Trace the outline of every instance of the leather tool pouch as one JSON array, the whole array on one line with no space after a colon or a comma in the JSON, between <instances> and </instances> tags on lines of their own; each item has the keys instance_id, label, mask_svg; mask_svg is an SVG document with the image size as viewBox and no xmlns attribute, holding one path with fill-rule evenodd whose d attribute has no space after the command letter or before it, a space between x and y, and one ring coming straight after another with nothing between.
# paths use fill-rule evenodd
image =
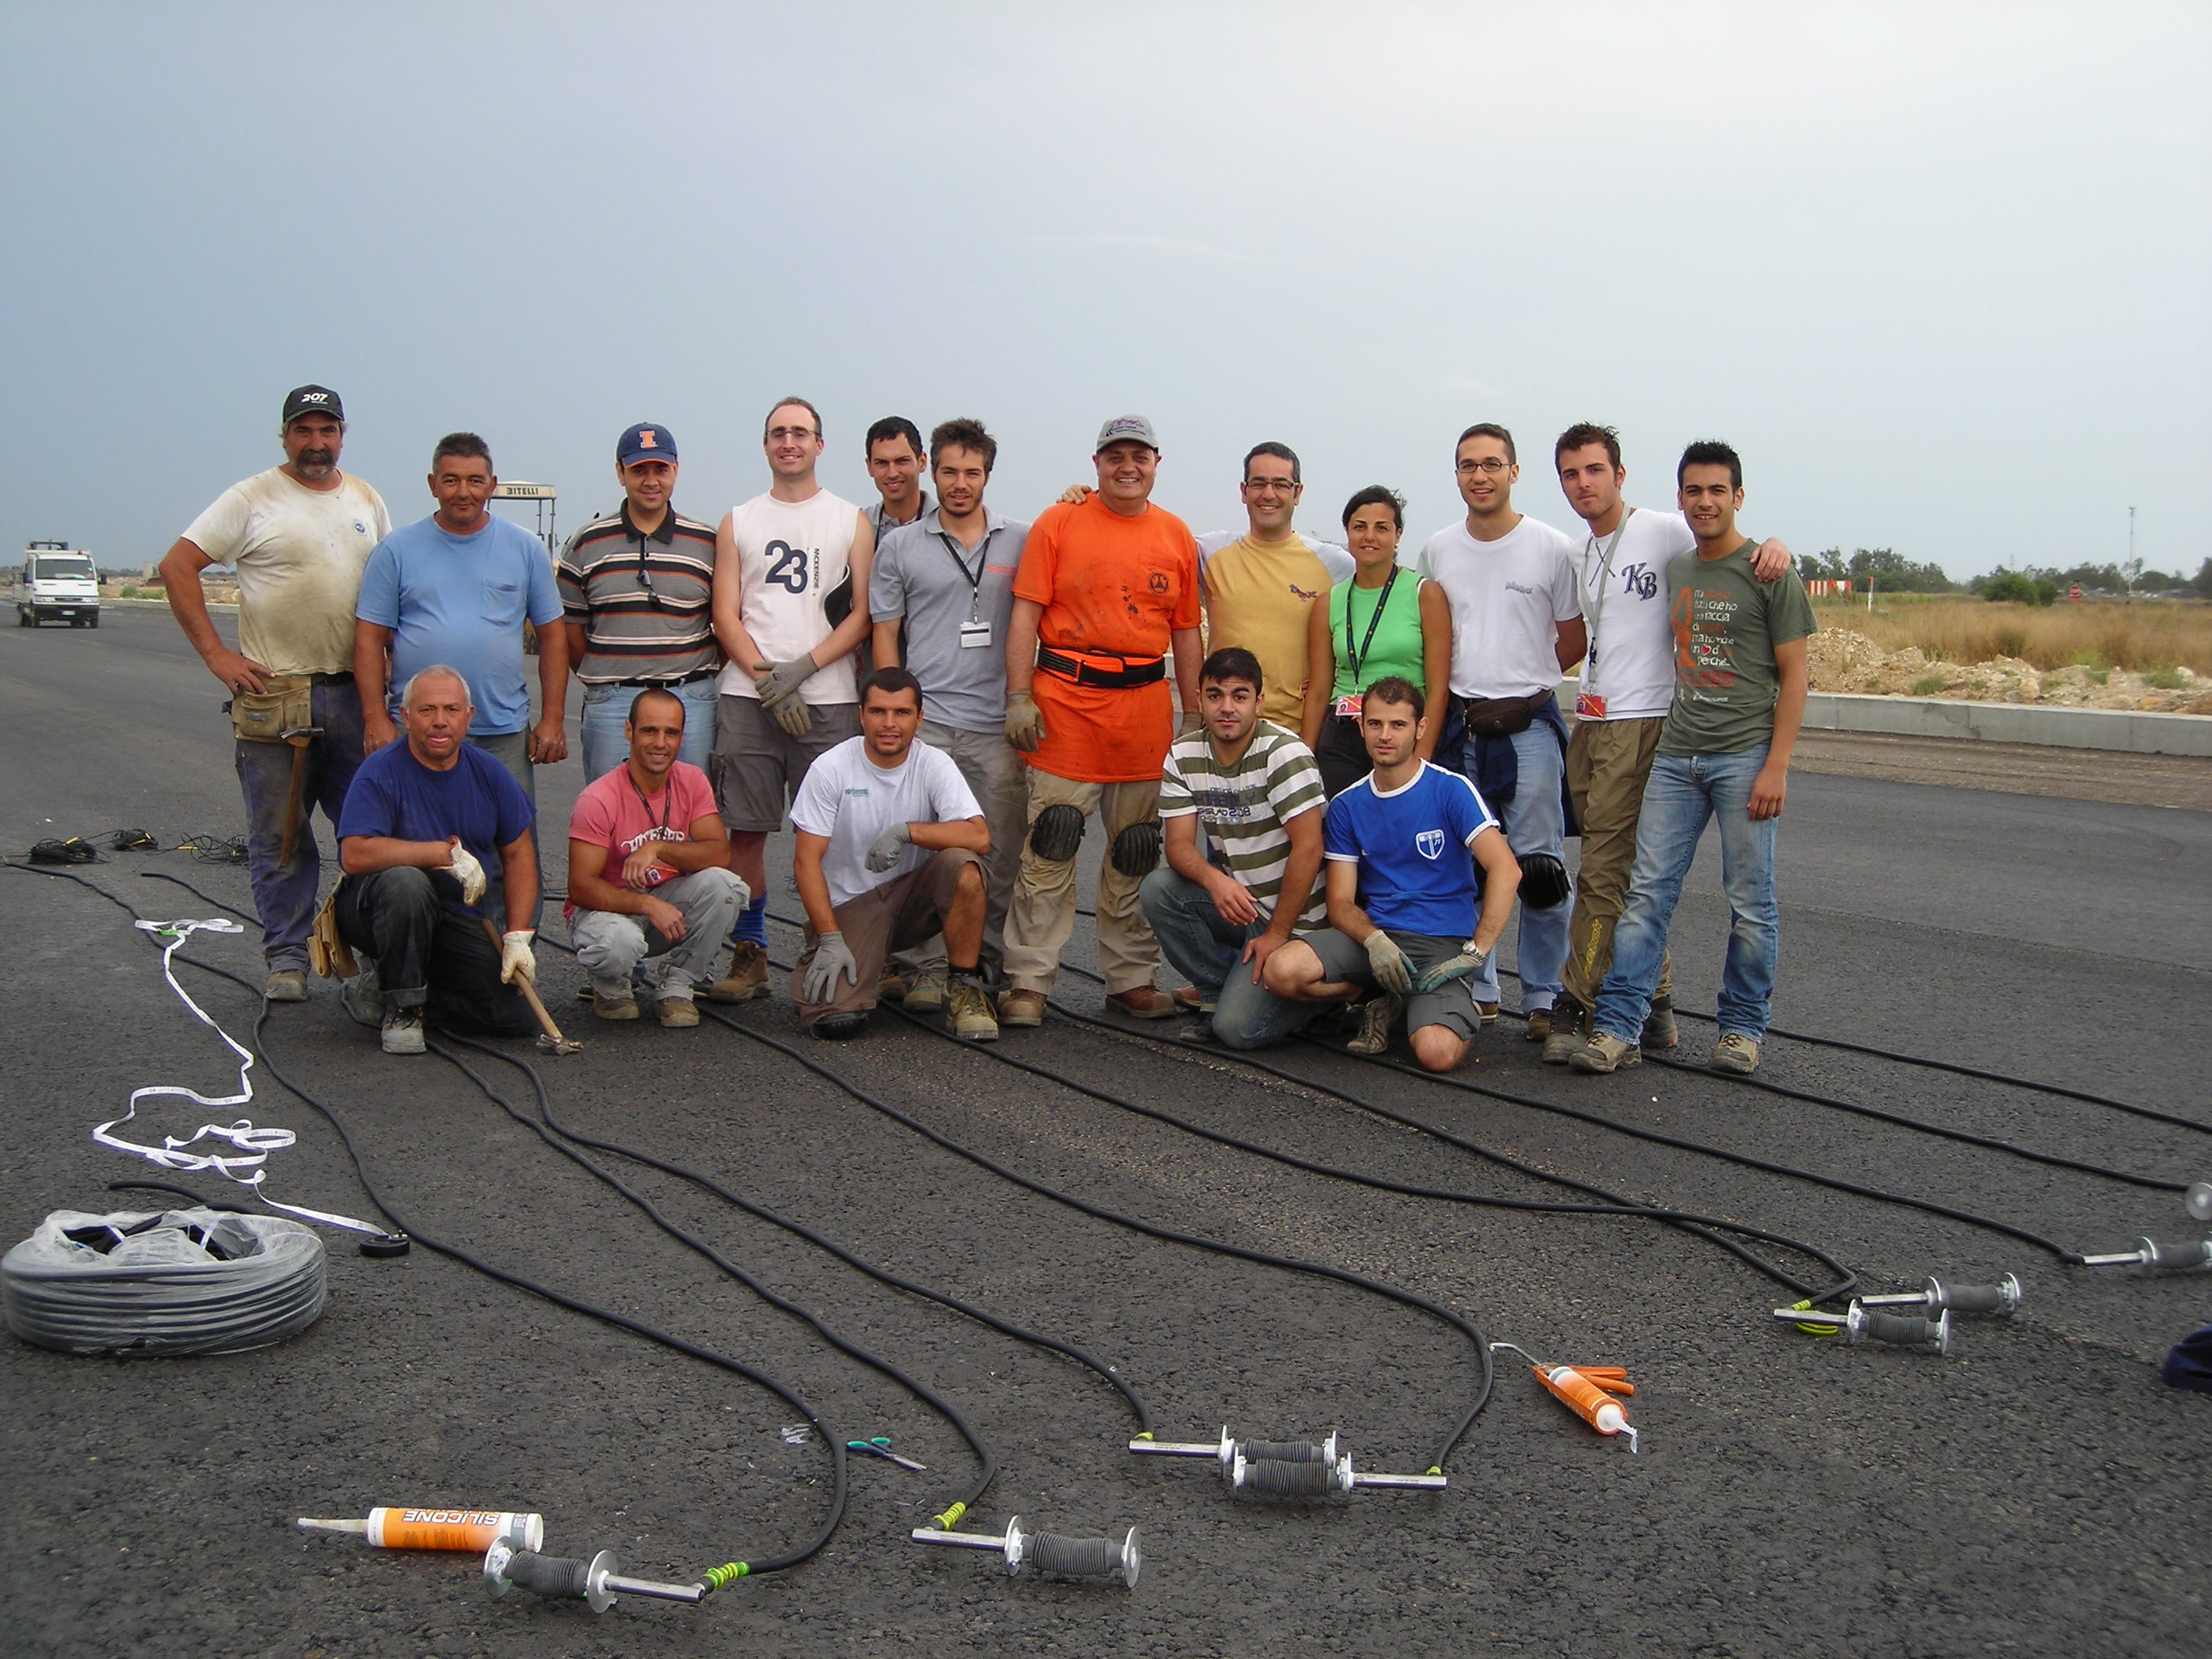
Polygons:
<instances>
[{"instance_id":1,"label":"leather tool pouch","mask_svg":"<svg viewBox=\"0 0 2212 1659\"><path fill-rule=\"evenodd\" d=\"M235 693L229 706L235 735L243 740L281 742L283 732L313 726L313 680L307 676L270 676L264 693Z\"/></svg>"},{"instance_id":2,"label":"leather tool pouch","mask_svg":"<svg viewBox=\"0 0 2212 1659\"><path fill-rule=\"evenodd\" d=\"M1480 738L1497 738L1518 734L1529 727L1552 694L1547 692L1523 698L1460 699L1462 720L1468 732Z\"/></svg>"},{"instance_id":3,"label":"leather tool pouch","mask_svg":"<svg viewBox=\"0 0 2212 1659\"><path fill-rule=\"evenodd\" d=\"M336 892L335 889L318 910L308 940L308 955L311 967L319 976L345 979L356 976L359 971L358 963L349 945L340 934L335 913Z\"/></svg>"}]
</instances>

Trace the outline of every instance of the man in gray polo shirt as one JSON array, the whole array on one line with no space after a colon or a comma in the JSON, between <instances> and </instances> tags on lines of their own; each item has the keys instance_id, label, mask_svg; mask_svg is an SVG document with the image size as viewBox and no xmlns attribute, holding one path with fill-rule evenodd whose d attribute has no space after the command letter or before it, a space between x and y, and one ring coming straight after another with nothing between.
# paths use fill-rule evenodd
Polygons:
<instances>
[{"instance_id":1,"label":"man in gray polo shirt","mask_svg":"<svg viewBox=\"0 0 2212 1659\"><path fill-rule=\"evenodd\" d=\"M868 592L877 666L904 666L920 680L924 693L921 740L950 754L981 806L992 842L986 861L988 909L982 962L994 977L1002 953L1004 925L1026 830L1026 779L1020 756L1006 738L1006 640L1013 599L1012 589L1029 527L985 509L984 494L999 446L979 422L963 418L945 422L931 434L931 465L939 501L912 522L888 532L878 550ZM936 1007L944 997L945 963L940 940L921 954L906 997L909 1007Z\"/></svg>"}]
</instances>

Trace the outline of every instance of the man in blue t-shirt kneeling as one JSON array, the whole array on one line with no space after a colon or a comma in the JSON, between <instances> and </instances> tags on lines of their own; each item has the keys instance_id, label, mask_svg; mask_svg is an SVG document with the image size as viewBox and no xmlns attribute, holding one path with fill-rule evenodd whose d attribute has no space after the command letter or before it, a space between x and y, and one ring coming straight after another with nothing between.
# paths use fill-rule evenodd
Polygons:
<instances>
[{"instance_id":1,"label":"man in blue t-shirt kneeling","mask_svg":"<svg viewBox=\"0 0 2212 1659\"><path fill-rule=\"evenodd\" d=\"M1324 823L1328 930L1285 945L1267 959L1264 982L1276 995L1307 1002L1360 1003L1360 1030L1348 1046L1353 1053L1380 1054L1401 1012L1418 1063L1431 1072L1449 1072L1460 1063L1481 1021L1467 978L1480 972L1511 915L1521 871L1496 820L1472 781L1420 760L1418 745L1426 726L1424 691L1400 677L1377 680L1364 694L1360 724L1374 771L1330 802Z\"/></svg>"},{"instance_id":2,"label":"man in blue t-shirt kneeling","mask_svg":"<svg viewBox=\"0 0 2212 1659\"><path fill-rule=\"evenodd\" d=\"M465 682L453 667L435 664L421 669L407 684L401 704L405 740L378 749L359 768L343 804L337 830L344 878L333 898L337 929L349 947L374 959L373 969L345 987L347 1011L364 1024L380 1024L385 1053L422 1054L424 1019L461 1034L525 1035L535 1029L533 1015L514 985L518 977L535 983L532 930L511 928L495 946L484 927L485 866L497 862L508 917L527 917L537 902L538 868L531 828L533 811L520 787L496 758L464 741L475 713Z\"/></svg>"}]
</instances>

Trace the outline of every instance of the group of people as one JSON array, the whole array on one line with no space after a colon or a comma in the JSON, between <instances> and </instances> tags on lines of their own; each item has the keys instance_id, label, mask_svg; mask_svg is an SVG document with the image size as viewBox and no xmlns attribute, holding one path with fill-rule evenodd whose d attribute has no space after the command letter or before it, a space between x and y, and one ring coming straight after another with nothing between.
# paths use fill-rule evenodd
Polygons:
<instances>
[{"instance_id":1,"label":"group of people","mask_svg":"<svg viewBox=\"0 0 2212 1659\"><path fill-rule=\"evenodd\" d=\"M1725 444L1692 444L1677 465L1676 512L1629 507L1616 434L1578 424L1556 440L1553 463L1580 540L1515 510L1518 453L1504 427L1470 426L1453 451L1465 515L1403 557L1403 498L1376 485L1346 503L1340 543L1298 532L1299 458L1267 441L1243 459L1244 530L1201 537L1152 501L1161 451L1147 419L1121 416L1099 431L1093 477L1024 524L985 505L999 446L978 421L878 421L864 441L878 499L863 508L821 486L822 418L805 398L779 400L763 423L770 488L709 524L675 511L678 446L665 426L633 425L615 446L621 507L575 532L558 556L488 509L498 478L481 437L451 434L432 453L430 517L395 530L378 493L337 466L346 426L337 393L309 385L282 405L283 464L229 489L189 527L162 563L173 610L230 699L272 1000L304 998L311 935L370 959L344 999L397 1054L423 1048L423 1022L500 1035L533 1029L515 982L536 978L536 767L565 760L568 676L581 680L583 787L569 818L566 918L598 1016L696 1025L696 1001L766 995L766 840L789 819L806 936L791 993L816 1036L853 1036L885 1000L940 1017L966 1041L1041 1024L1076 916L1077 857L1092 817L1101 823L1096 933L1109 1005L1142 1020L1187 1014L1188 1040L1256 1047L1339 1010L1357 1052L1381 1053L1401 1024L1421 1066L1453 1067L1499 1010L1494 949L1517 908L1521 1011L1547 1061L1602 1073L1675 1042L1666 935L1705 820L1717 819L1731 914L1715 1066L1754 1068L1776 977L1775 831L1804 701L1811 611L1785 547L1741 533L1741 462ZM239 647L222 643L198 580L210 563L235 568ZM343 877L320 910L315 808L335 825ZM1571 729L1555 690L1581 665ZM525 636L536 633L536 720ZM1189 985L1158 985L1164 957Z\"/></svg>"}]
</instances>

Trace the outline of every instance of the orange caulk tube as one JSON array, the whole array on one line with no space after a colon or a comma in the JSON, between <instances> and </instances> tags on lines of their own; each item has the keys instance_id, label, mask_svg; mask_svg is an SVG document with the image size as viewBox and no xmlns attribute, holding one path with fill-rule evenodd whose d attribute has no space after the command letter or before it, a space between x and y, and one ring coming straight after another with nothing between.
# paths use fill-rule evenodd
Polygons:
<instances>
[{"instance_id":1,"label":"orange caulk tube","mask_svg":"<svg viewBox=\"0 0 2212 1659\"><path fill-rule=\"evenodd\" d=\"M453 1550L482 1553L502 1539L532 1553L543 1548L544 1522L541 1514L380 1505L362 1520L300 1518L295 1522L299 1530L331 1532L360 1536L373 1547Z\"/></svg>"},{"instance_id":2,"label":"orange caulk tube","mask_svg":"<svg viewBox=\"0 0 2212 1659\"><path fill-rule=\"evenodd\" d=\"M1593 1367L1580 1370L1566 1365L1547 1367L1538 1364L1532 1368L1537 1378L1546 1388L1596 1431L1607 1436L1626 1434L1632 1455L1639 1450L1638 1431L1627 1420L1615 1394L1633 1395L1633 1389L1620 1369Z\"/></svg>"}]
</instances>

